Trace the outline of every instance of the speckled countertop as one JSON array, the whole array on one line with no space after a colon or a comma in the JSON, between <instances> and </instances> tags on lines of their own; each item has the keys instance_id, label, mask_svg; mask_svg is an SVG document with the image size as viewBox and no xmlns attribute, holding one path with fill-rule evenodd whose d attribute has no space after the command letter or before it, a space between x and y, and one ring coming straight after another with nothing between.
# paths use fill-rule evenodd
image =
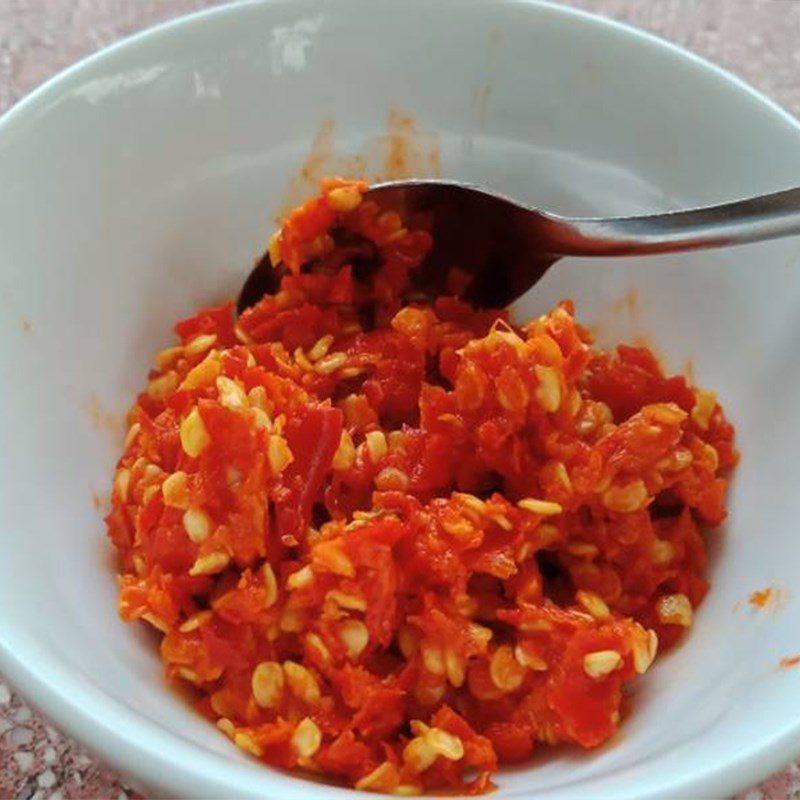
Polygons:
<instances>
[{"instance_id":1,"label":"speckled countertop","mask_svg":"<svg viewBox=\"0 0 800 800\"><path fill-rule=\"evenodd\" d=\"M800 0L571 0L571 4L629 22L679 43L727 67L795 114L800 116ZM219 4L219 0L0 0L0 113L35 86L84 55L163 19ZM57 732L5 684L0 674L0 797L24 800L77 800L81 798L136 798L136 794L72 740ZM741 795L740 800L798 800L800 796L800 767L796 762L763 784Z\"/></svg>"}]
</instances>

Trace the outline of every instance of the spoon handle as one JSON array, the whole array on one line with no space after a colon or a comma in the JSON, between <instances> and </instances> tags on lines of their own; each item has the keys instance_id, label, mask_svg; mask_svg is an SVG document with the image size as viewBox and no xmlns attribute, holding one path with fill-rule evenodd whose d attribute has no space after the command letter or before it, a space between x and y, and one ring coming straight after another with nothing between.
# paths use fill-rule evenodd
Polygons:
<instances>
[{"instance_id":1,"label":"spoon handle","mask_svg":"<svg viewBox=\"0 0 800 800\"><path fill-rule=\"evenodd\" d=\"M791 235L800 234L800 187L708 207L643 216L610 218L568 218L547 215L544 232L552 244L554 252L563 255L587 255L617 256L685 251L734 245Z\"/></svg>"}]
</instances>

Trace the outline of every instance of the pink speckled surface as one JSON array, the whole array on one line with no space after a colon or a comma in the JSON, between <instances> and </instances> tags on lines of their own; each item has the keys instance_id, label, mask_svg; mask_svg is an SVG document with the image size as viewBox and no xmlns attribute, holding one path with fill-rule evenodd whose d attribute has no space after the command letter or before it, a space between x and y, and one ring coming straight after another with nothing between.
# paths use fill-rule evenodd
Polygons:
<instances>
[{"instance_id":1,"label":"pink speckled surface","mask_svg":"<svg viewBox=\"0 0 800 800\"><path fill-rule=\"evenodd\" d=\"M684 45L734 71L795 114L800 114L800 0L572 0L571 4L630 22ZM5 110L39 83L84 55L148 25L186 12L220 4L218 0L0 0L0 112ZM24 800L76 800L83 798L134 798L138 795L72 740L56 731L8 687L0 674L0 797ZM777 775L740 796L740 800L798 800L800 796L800 767L796 762Z\"/></svg>"}]
</instances>

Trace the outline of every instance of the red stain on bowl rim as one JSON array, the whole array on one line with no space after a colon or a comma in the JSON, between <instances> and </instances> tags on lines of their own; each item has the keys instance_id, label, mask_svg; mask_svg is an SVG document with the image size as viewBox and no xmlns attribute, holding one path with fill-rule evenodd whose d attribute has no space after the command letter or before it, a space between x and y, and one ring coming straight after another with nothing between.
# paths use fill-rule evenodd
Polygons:
<instances>
[{"instance_id":1,"label":"red stain on bowl rim","mask_svg":"<svg viewBox=\"0 0 800 800\"><path fill-rule=\"evenodd\" d=\"M280 206L274 218L275 223L279 225L284 216L309 196L315 194L322 178L333 173L347 176L363 174L365 170L364 157L357 155L345 156L336 152L335 141L335 121L331 119L324 119L319 124L308 152L300 167L290 180L282 196Z\"/></svg>"},{"instance_id":2,"label":"red stain on bowl rim","mask_svg":"<svg viewBox=\"0 0 800 800\"><path fill-rule=\"evenodd\" d=\"M92 505L95 511L105 516L110 509L110 498L107 494L103 494L92 490L91 497Z\"/></svg>"},{"instance_id":3,"label":"red stain on bowl rim","mask_svg":"<svg viewBox=\"0 0 800 800\"><path fill-rule=\"evenodd\" d=\"M474 115L479 127L485 126L488 118L490 101L493 88L490 82L477 87L473 91L473 109Z\"/></svg>"},{"instance_id":4,"label":"red stain on bowl rim","mask_svg":"<svg viewBox=\"0 0 800 800\"><path fill-rule=\"evenodd\" d=\"M121 435L125 429L125 415L111 411L103 407L100 401L93 392L88 398L86 408L92 426L95 430L107 432L117 435Z\"/></svg>"},{"instance_id":5,"label":"red stain on bowl rim","mask_svg":"<svg viewBox=\"0 0 800 800\"><path fill-rule=\"evenodd\" d=\"M414 117L409 113L393 107L389 112L387 123L388 133L376 140L385 148L381 173L376 176L376 180L397 180L417 176L438 176L440 172L440 152L437 137L418 131Z\"/></svg>"},{"instance_id":6,"label":"red stain on bowl rim","mask_svg":"<svg viewBox=\"0 0 800 800\"><path fill-rule=\"evenodd\" d=\"M389 110L386 123L386 132L368 138L359 152L348 154L338 149L335 140L336 124L332 118L320 121L308 152L296 174L292 176L282 197L275 219L277 225L288 212L316 193L321 180L330 175L339 175L346 178L359 179L367 176L370 183L416 177L439 177L441 173L439 136L419 130L414 115L396 107Z\"/></svg>"},{"instance_id":7,"label":"red stain on bowl rim","mask_svg":"<svg viewBox=\"0 0 800 800\"><path fill-rule=\"evenodd\" d=\"M769 602L772 596L773 589L769 588L758 590L751 593L748 601L750 605L756 608L764 608Z\"/></svg>"},{"instance_id":8,"label":"red stain on bowl rim","mask_svg":"<svg viewBox=\"0 0 800 800\"><path fill-rule=\"evenodd\" d=\"M638 310L638 303L639 301L637 288L631 287L624 295L617 299L614 303L613 309L615 313L621 313L625 312L632 317L635 316Z\"/></svg>"},{"instance_id":9,"label":"red stain on bowl rim","mask_svg":"<svg viewBox=\"0 0 800 800\"><path fill-rule=\"evenodd\" d=\"M322 120L313 141L311 149L300 170L299 175L303 180L317 182L321 166L333 156L333 139L335 124L332 119Z\"/></svg>"},{"instance_id":10,"label":"red stain on bowl rim","mask_svg":"<svg viewBox=\"0 0 800 800\"><path fill-rule=\"evenodd\" d=\"M753 591L748 598L748 602L751 607L756 610L762 610L774 613L782 609L788 601L788 593L786 590L774 587L765 587L765 588Z\"/></svg>"},{"instance_id":11,"label":"red stain on bowl rim","mask_svg":"<svg viewBox=\"0 0 800 800\"><path fill-rule=\"evenodd\" d=\"M609 326L615 333L613 338L618 338L616 331L621 317L631 332L626 335L631 339L637 338L643 341L644 337L639 316L639 301L638 290L631 285L625 292L614 299L610 299L607 306L595 321L586 325L595 340L601 340L609 337ZM649 342L641 346L651 347ZM634 341L635 346L639 346L639 341ZM663 358L658 354L659 359Z\"/></svg>"}]
</instances>

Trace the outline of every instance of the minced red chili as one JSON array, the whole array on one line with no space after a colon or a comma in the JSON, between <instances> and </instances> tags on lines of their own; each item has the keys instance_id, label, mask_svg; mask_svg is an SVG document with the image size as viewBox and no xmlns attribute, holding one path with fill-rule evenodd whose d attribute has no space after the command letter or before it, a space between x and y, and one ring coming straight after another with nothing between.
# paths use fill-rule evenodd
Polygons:
<instances>
[{"instance_id":1,"label":"minced red chili","mask_svg":"<svg viewBox=\"0 0 800 800\"><path fill-rule=\"evenodd\" d=\"M595 349L568 301L524 325L512 325L504 311L476 311L451 296L428 305L401 304L410 276L431 248L431 236L361 197L366 185L330 179L319 196L291 213L269 247L272 260L288 267L280 289L235 320L232 304L205 309L175 325L179 343L159 353L148 384L130 413L130 428L116 473L108 531L121 556L120 611L125 620L143 619L163 633L161 651L169 679L193 685L199 709L240 747L274 766L312 770L363 789L409 794L442 787L482 793L498 765L528 759L537 746L568 742L591 748L611 738L623 717L622 685L648 670L658 650L680 639L707 590L702 529L724 519L725 471L736 463L732 430L713 394L691 387L682 376L666 377L647 348ZM354 269L366 246L377 265L372 271Z\"/></svg>"}]
</instances>

